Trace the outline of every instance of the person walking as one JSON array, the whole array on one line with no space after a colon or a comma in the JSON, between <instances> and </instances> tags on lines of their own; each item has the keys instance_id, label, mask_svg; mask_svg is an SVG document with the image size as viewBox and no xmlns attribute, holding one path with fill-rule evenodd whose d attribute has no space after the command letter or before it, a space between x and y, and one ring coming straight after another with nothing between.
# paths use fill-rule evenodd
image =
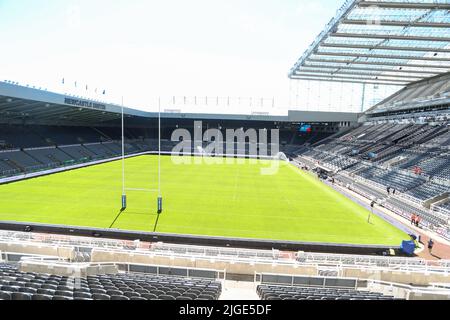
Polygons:
<instances>
[{"instance_id":1,"label":"person walking","mask_svg":"<svg viewBox=\"0 0 450 320\"><path fill-rule=\"evenodd\" d=\"M411 225L415 225L416 223L416 215L414 214L412 214L411 219Z\"/></svg>"},{"instance_id":2,"label":"person walking","mask_svg":"<svg viewBox=\"0 0 450 320\"><path fill-rule=\"evenodd\" d=\"M416 227L420 228L418 227L420 227L421 218L422 217L418 216L416 218Z\"/></svg>"},{"instance_id":3,"label":"person walking","mask_svg":"<svg viewBox=\"0 0 450 320\"><path fill-rule=\"evenodd\" d=\"M434 243L433 239L430 238L429 242L428 243L428 249L430 254L432 255L432 251L434 246Z\"/></svg>"}]
</instances>

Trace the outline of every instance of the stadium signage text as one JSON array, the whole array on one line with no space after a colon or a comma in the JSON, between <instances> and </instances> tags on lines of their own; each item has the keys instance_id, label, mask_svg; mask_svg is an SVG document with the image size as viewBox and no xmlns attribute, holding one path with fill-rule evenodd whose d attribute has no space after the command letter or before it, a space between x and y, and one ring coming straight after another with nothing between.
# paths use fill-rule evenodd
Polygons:
<instances>
[{"instance_id":1,"label":"stadium signage text","mask_svg":"<svg viewBox=\"0 0 450 320\"><path fill-rule=\"evenodd\" d=\"M106 106L103 104L96 103L91 101L75 99L73 98L65 98L65 99L64 103L67 104L82 107L101 110L106 110Z\"/></svg>"},{"instance_id":2,"label":"stadium signage text","mask_svg":"<svg viewBox=\"0 0 450 320\"><path fill-rule=\"evenodd\" d=\"M279 130L255 129L250 128L245 131L244 128L236 129L213 128L203 132L203 125L202 121L194 121L194 137L189 130L181 128L175 130L172 134L171 141L179 143L172 149L172 162L175 164L191 164L192 161L199 164L205 162L208 164L215 164L232 163L244 164L248 162L243 158L249 158L250 164L258 164L260 159L288 160L287 156L280 152L279 143ZM277 173L279 166L279 161L272 161L270 167L262 169L264 175L272 175ZM199 154L204 158L195 157L193 160L189 157L179 157L179 155L185 155L190 154L193 149L195 154ZM270 144L268 139L270 133ZM225 131L225 141L223 131ZM204 148L204 143L208 144Z\"/></svg>"}]
</instances>

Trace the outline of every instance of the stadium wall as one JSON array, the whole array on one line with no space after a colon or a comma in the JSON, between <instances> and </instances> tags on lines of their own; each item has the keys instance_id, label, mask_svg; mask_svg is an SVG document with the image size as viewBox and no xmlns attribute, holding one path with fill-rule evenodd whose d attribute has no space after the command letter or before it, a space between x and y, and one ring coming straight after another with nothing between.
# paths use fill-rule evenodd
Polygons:
<instances>
[{"instance_id":1,"label":"stadium wall","mask_svg":"<svg viewBox=\"0 0 450 320\"><path fill-rule=\"evenodd\" d=\"M11 231L22 231L63 235L102 238L133 241L138 240L146 242L160 242L189 245L241 248L291 251L296 252L300 251L324 253L354 254L373 255L379 255L385 252L389 249L400 249L400 246L396 247L361 245L318 243L261 240L234 238L213 237L170 234L152 233L129 231L125 231L113 229L103 229L80 227L43 224L32 224L17 222L0 221L0 229Z\"/></svg>"}]
</instances>

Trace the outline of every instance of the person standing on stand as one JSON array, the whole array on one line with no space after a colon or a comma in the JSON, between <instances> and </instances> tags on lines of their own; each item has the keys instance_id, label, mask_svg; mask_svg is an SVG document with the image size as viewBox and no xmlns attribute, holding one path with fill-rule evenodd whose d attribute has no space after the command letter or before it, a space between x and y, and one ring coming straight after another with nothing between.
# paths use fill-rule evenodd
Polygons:
<instances>
[{"instance_id":1,"label":"person standing on stand","mask_svg":"<svg viewBox=\"0 0 450 320\"><path fill-rule=\"evenodd\" d=\"M411 225L415 225L416 223L416 215L414 214L412 214L411 219Z\"/></svg>"}]
</instances>

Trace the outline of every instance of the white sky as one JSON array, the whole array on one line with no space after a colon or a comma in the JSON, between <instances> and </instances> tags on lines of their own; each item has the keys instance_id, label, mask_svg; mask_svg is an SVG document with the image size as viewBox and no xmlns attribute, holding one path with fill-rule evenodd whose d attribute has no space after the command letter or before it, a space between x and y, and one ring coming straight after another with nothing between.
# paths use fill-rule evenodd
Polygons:
<instances>
[{"instance_id":1,"label":"white sky","mask_svg":"<svg viewBox=\"0 0 450 320\"><path fill-rule=\"evenodd\" d=\"M171 101L172 96L247 97L275 99L277 108L287 110L290 102L294 104L287 74L295 62L320 32L342 4L342 0L120 0L0 0L0 36L1 42L0 79L17 81L23 84L29 84L55 91L99 98L118 103L123 94L126 105L146 110L155 110L155 97L162 96L164 101ZM107 96L95 95L94 88L107 90ZM202 112L224 112L224 110L208 110ZM66 86L61 85L64 77ZM74 85L76 80L78 84L78 90ZM294 101L305 100L297 97ZM89 91L84 90L87 83Z\"/></svg>"}]
</instances>

